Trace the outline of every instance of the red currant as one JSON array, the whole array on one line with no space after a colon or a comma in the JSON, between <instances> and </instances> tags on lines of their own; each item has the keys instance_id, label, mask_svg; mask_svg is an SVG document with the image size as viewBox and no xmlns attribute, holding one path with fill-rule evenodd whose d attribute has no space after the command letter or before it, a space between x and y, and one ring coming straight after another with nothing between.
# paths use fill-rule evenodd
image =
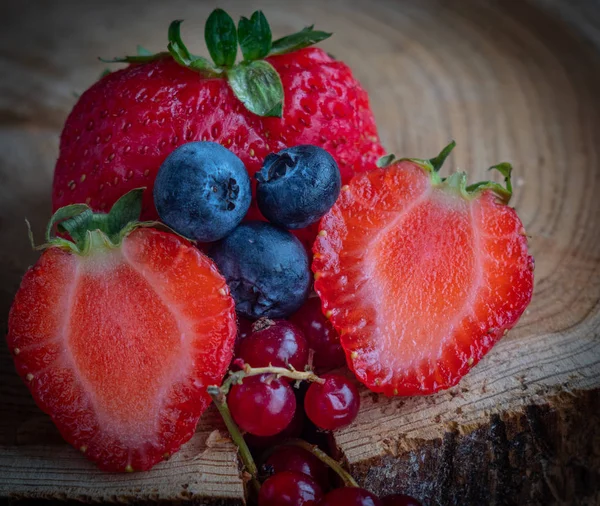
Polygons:
<instances>
[{"instance_id":1,"label":"red currant","mask_svg":"<svg viewBox=\"0 0 600 506\"><path fill-rule=\"evenodd\" d=\"M237 350L242 341L246 338L251 335L252 331L252 322L242 317L238 317L238 329L236 339L236 343L235 345Z\"/></svg>"},{"instance_id":2,"label":"red currant","mask_svg":"<svg viewBox=\"0 0 600 506\"><path fill-rule=\"evenodd\" d=\"M381 501L376 496L364 489L355 487L345 487L336 489L328 493L319 504L319 506L382 506Z\"/></svg>"},{"instance_id":3,"label":"red currant","mask_svg":"<svg viewBox=\"0 0 600 506\"><path fill-rule=\"evenodd\" d=\"M247 443L250 447L256 450L263 450L267 448L275 446L290 438L298 438L304 429L305 419L304 411L301 406L298 406L291 421L287 427L279 433L272 436L261 437L251 434L247 434L244 436Z\"/></svg>"},{"instance_id":4,"label":"red currant","mask_svg":"<svg viewBox=\"0 0 600 506\"><path fill-rule=\"evenodd\" d=\"M305 304L289 319L302 330L310 348L314 351L314 357L313 362L316 370L325 372L337 368L344 366L346 362L345 354L342 347L337 333L329 321L323 314L321 308L321 303L318 297L308 298Z\"/></svg>"},{"instance_id":5,"label":"red currant","mask_svg":"<svg viewBox=\"0 0 600 506\"><path fill-rule=\"evenodd\" d=\"M265 471L277 474L286 471L290 471L303 473L307 475L317 482L323 490L328 489L328 478L329 468L320 460L314 455L305 449L295 446L286 446L284 445L277 448L268 458L263 465Z\"/></svg>"},{"instance_id":6,"label":"red currant","mask_svg":"<svg viewBox=\"0 0 600 506\"><path fill-rule=\"evenodd\" d=\"M266 319L260 319L254 325L252 334L241 341L239 346L238 357L251 366L256 367L272 366L283 367L290 365L299 370L303 371L308 361L308 345L302 332L293 324L284 320L275 321Z\"/></svg>"},{"instance_id":7,"label":"red currant","mask_svg":"<svg viewBox=\"0 0 600 506\"><path fill-rule=\"evenodd\" d=\"M229 409L234 420L242 430L258 436L272 436L282 431L291 423L296 407L296 399L292 388L288 382L266 375L245 377L243 383L232 386L228 398Z\"/></svg>"},{"instance_id":8,"label":"red currant","mask_svg":"<svg viewBox=\"0 0 600 506\"><path fill-rule=\"evenodd\" d=\"M258 502L259 506L317 506L323 495L321 489L315 481L304 473L289 471L285 471L276 474L267 479L260 488Z\"/></svg>"},{"instance_id":9,"label":"red currant","mask_svg":"<svg viewBox=\"0 0 600 506\"><path fill-rule=\"evenodd\" d=\"M386 496L381 499L383 506L422 506L422 503L410 496L402 494L394 494Z\"/></svg>"},{"instance_id":10,"label":"red currant","mask_svg":"<svg viewBox=\"0 0 600 506\"><path fill-rule=\"evenodd\" d=\"M353 422L358 412L360 403L358 390L354 384L343 375L330 373L322 376L326 383L322 384L316 382L311 384L306 393L304 403L305 411L308 417L317 427L327 430L337 429Z\"/></svg>"}]
</instances>

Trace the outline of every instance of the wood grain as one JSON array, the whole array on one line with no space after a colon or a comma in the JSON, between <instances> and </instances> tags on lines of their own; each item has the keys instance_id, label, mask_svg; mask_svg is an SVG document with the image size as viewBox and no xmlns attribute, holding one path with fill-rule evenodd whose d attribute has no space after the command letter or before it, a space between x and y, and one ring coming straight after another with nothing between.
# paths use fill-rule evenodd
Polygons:
<instances>
[{"instance_id":1,"label":"wood grain","mask_svg":"<svg viewBox=\"0 0 600 506\"><path fill-rule=\"evenodd\" d=\"M506 159L515 165L515 205L526 227L536 264L535 297L520 323L456 388L430 397L388 400L365 392L358 422L334 435L340 454L366 486L380 492L408 490L429 504L592 504L600 502L600 426L597 409L600 380L600 96L600 5L597 1L374 0L317 2L257 1L250 7L240 0L219 3L236 16L262 7L278 36L316 21L318 27L336 32L322 47L350 64L370 95L384 145L399 155L428 157L453 137L459 144L447 165L468 170L473 180L484 177L486 167ZM33 2L0 5L0 261L0 316L6 314L23 272L37 258L28 245L22 218L28 216L38 237L50 212L50 185L61 125L80 92L96 79L104 67L94 58L119 55L141 43L157 51L164 46L168 20L185 17L184 35L198 54L203 50L202 27L213 2L159 1ZM204 421L195 437L179 455L146 475L103 475L60 441L46 417L39 412L13 370L6 348L0 349L0 496L138 500L158 495L162 499L216 497L242 501L242 486L232 446L205 447L212 419Z\"/></svg>"},{"instance_id":2,"label":"wood grain","mask_svg":"<svg viewBox=\"0 0 600 506\"><path fill-rule=\"evenodd\" d=\"M148 472L129 474L99 472L95 465L82 458L80 454L61 440L47 416L34 415L19 426L16 443L0 446L0 496L11 496L23 499L36 499L40 498L111 502L133 497L137 501L185 500L192 498L210 498L210 504L244 504L244 491L239 475L237 457L216 412L211 410L202 422L193 438L167 462L161 463Z\"/></svg>"}]
</instances>

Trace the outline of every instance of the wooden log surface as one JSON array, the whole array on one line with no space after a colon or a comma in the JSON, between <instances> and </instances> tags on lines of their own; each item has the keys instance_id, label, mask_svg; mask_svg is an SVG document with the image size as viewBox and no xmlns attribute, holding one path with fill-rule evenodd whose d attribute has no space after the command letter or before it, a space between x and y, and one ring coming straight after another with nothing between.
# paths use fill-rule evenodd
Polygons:
<instances>
[{"instance_id":1,"label":"wooden log surface","mask_svg":"<svg viewBox=\"0 0 600 506\"><path fill-rule=\"evenodd\" d=\"M536 262L534 299L517 327L486 356L457 387L430 397L385 399L363 390L361 411L355 424L334 434L339 453L360 481L376 492L408 491L428 504L600 504L600 197L600 3L596 1L455 0L241 1L218 2L236 17L262 7L277 36L316 22L318 27L336 33L321 46L349 64L369 92L384 145L398 155L424 157L435 154L451 137L459 143L448 164L469 171L473 180L483 178L485 168L499 161L511 161L516 169L514 205L525 223ZM7 311L24 271L37 257L30 249L23 221L27 216L39 238L50 212L50 185L63 121L80 93L97 78L104 67L95 57L120 55L140 44L157 51L165 46L167 22L181 17L187 44L201 54L203 22L215 3L198 1L31 1L0 4L0 323L5 332ZM213 431L220 426L213 412L204 417L194 438L179 454L146 474L120 475L102 473L62 441L46 416L38 410L14 371L7 349L0 345L0 496L12 500L46 498L96 501L193 500L201 504L242 504L243 488L233 447Z\"/></svg>"}]
</instances>

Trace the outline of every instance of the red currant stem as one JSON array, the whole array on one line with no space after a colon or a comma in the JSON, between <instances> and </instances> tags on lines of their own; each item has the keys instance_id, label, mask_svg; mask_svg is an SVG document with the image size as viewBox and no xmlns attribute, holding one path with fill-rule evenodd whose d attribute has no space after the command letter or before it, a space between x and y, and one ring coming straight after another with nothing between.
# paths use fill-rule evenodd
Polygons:
<instances>
[{"instance_id":1,"label":"red currant stem","mask_svg":"<svg viewBox=\"0 0 600 506\"><path fill-rule=\"evenodd\" d=\"M255 493L258 494L261 485L257 478L258 474L258 470L250 451L245 441L239 428L233 420L229 409L227 403L225 394L221 391L220 387L214 385L208 387L207 390L219 412L228 430L235 445L237 446L240 457L245 468L251 477L250 481Z\"/></svg>"},{"instance_id":2,"label":"red currant stem","mask_svg":"<svg viewBox=\"0 0 600 506\"><path fill-rule=\"evenodd\" d=\"M284 377L300 381L306 381L315 382L323 384L326 381L319 377L311 371L297 371L292 367L288 368L271 366L265 367L253 368L246 363L241 371L229 372L229 376L223 383L220 388L220 392L225 395L228 393L232 385L241 383L243 378L253 376L268 374L278 377Z\"/></svg>"},{"instance_id":3,"label":"red currant stem","mask_svg":"<svg viewBox=\"0 0 600 506\"><path fill-rule=\"evenodd\" d=\"M310 452L336 472L347 487L359 487L359 486L352 476L342 467L340 463L328 455L317 446L300 439L290 439L283 442L281 446L291 445L300 447Z\"/></svg>"}]
</instances>

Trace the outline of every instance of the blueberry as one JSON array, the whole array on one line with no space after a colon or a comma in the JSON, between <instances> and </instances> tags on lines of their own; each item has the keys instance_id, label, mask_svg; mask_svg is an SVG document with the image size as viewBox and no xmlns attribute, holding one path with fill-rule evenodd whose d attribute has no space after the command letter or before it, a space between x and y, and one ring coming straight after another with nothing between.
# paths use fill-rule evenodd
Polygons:
<instances>
[{"instance_id":1,"label":"blueberry","mask_svg":"<svg viewBox=\"0 0 600 506\"><path fill-rule=\"evenodd\" d=\"M222 238L234 230L247 213L251 200L251 185L245 166L237 156L219 144L211 142L190 142L179 147L168 156L160 167L154 186L154 202L160 218L164 223L183 236L201 242L211 242Z\"/></svg>"},{"instance_id":2,"label":"blueberry","mask_svg":"<svg viewBox=\"0 0 600 506\"><path fill-rule=\"evenodd\" d=\"M258 182L257 191L257 201L259 209L268 220L277 225L290 229L303 228L318 221L333 205L339 196L341 185L341 177L337 163L329 153L323 149L312 145L299 145L267 156L261 170L255 176Z\"/></svg>"},{"instance_id":3,"label":"blueberry","mask_svg":"<svg viewBox=\"0 0 600 506\"><path fill-rule=\"evenodd\" d=\"M236 308L239 314L252 319L257 319L261 317L284 318L290 315L300 308L308 297L311 281L308 256L303 246L290 232L265 222L253 221L243 223L224 239L213 246L209 253L226 279L236 303Z\"/></svg>"}]
</instances>

